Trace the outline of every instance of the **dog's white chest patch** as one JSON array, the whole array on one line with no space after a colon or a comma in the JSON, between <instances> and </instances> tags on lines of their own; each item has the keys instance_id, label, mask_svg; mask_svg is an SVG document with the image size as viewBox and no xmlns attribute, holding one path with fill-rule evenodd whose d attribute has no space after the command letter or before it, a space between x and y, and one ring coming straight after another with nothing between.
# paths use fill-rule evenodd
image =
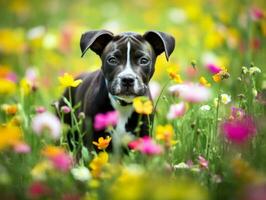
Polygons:
<instances>
[{"instance_id":1,"label":"dog's white chest patch","mask_svg":"<svg viewBox=\"0 0 266 200\"><path fill-rule=\"evenodd\" d=\"M127 133L126 129L126 125L129 119L133 112L133 107L132 105L122 106L109 94L109 97L112 105L119 114L119 117L118 122L115 129L115 133L118 135L122 135Z\"/></svg>"}]
</instances>

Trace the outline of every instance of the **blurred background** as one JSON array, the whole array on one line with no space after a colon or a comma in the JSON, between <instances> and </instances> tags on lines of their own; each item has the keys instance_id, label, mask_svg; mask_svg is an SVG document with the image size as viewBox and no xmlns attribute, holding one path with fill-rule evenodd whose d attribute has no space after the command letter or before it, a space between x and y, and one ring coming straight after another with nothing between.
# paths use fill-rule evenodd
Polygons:
<instances>
[{"instance_id":1,"label":"blurred background","mask_svg":"<svg viewBox=\"0 0 266 200\"><path fill-rule=\"evenodd\" d=\"M265 67L266 43L266 20L265 16L266 0L194 0L169 0L165 1L157 0L137 0L133 1L121 0L112 1L104 0L78 0L74 1L60 0L48 0L44 1L34 0L0 0L0 77L10 73L16 82L29 73L36 73L40 78L39 86L44 90L49 90L49 96L54 98L59 93L56 86L58 85L57 77L65 71L75 75L83 71L91 71L100 67L100 59L93 52L89 52L84 58L80 58L79 40L82 33L88 30L97 29L106 29L116 33L128 31L134 31L142 34L146 31L152 29L167 32L173 35L176 40L176 48L168 64L162 54L158 59L154 79L163 83L167 75L166 68L170 66L180 70L183 79L197 80L200 75L208 74L206 67L207 63L227 67L232 77L227 83L227 88L236 94L238 89L235 81L243 65L249 65L252 61L261 68ZM197 70L193 70L191 64L192 59L196 61ZM211 75L207 79L211 80Z\"/></svg>"}]
</instances>

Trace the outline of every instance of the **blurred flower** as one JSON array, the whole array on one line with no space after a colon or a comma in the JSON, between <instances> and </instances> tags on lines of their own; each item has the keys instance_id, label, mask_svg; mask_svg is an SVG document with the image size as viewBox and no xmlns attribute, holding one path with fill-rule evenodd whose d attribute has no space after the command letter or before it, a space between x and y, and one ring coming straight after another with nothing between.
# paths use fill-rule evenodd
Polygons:
<instances>
[{"instance_id":1,"label":"blurred flower","mask_svg":"<svg viewBox=\"0 0 266 200\"><path fill-rule=\"evenodd\" d=\"M48 112L44 112L44 113L37 114L33 117L32 122L32 128L34 132L38 135L39 135L46 131L49 133L52 138L57 139L60 137L61 130L61 126L60 121L54 114Z\"/></svg>"},{"instance_id":2,"label":"blurred flower","mask_svg":"<svg viewBox=\"0 0 266 200\"><path fill-rule=\"evenodd\" d=\"M188 83L184 84L179 84L169 87L169 91L180 96L180 98L188 102L195 103L203 102L209 100L210 96L211 98L211 93L210 89L200 85L192 83Z\"/></svg>"},{"instance_id":3,"label":"blurred flower","mask_svg":"<svg viewBox=\"0 0 266 200\"><path fill-rule=\"evenodd\" d=\"M208 63L206 66L209 71L213 74L215 74L219 73L222 69L216 65L211 63Z\"/></svg>"},{"instance_id":4,"label":"blurred flower","mask_svg":"<svg viewBox=\"0 0 266 200\"><path fill-rule=\"evenodd\" d=\"M180 74L178 74L178 70L179 72L178 68L174 67L169 67L167 70L168 73L171 79L175 81L177 83L182 83L183 82L181 78Z\"/></svg>"},{"instance_id":5,"label":"blurred flower","mask_svg":"<svg viewBox=\"0 0 266 200\"><path fill-rule=\"evenodd\" d=\"M255 135L256 131L256 127L254 122L252 118L248 116L246 116L240 119L234 119L228 120L222 123L221 127L223 136L225 136L226 139L234 143L239 144L243 143L247 141L253 136Z\"/></svg>"},{"instance_id":6,"label":"blurred flower","mask_svg":"<svg viewBox=\"0 0 266 200\"><path fill-rule=\"evenodd\" d=\"M204 86L209 87L212 85L202 76L201 76L199 80L199 83Z\"/></svg>"},{"instance_id":7,"label":"blurred flower","mask_svg":"<svg viewBox=\"0 0 266 200\"><path fill-rule=\"evenodd\" d=\"M31 173L32 177L36 180L45 180L46 178L46 173L47 171L52 169L53 167L49 161L47 160L43 160L45 161L42 161L36 164L31 171Z\"/></svg>"},{"instance_id":8,"label":"blurred flower","mask_svg":"<svg viewBox=\"0 0 266 200\"><path fill-rule=\"evenodd\" d=\"M17 80L17 76L12 70L11 72L10 66L5 65L1 65L0 63L0 79L3 78L1 79L6 79L11 81L15 83Z\"/></svg>"},{"instance_id":9,"label":"blurred flower","mask_svg":"<svg viewBox=\"0 0 266 200\"><path fill-rule=\"evenodd\" d=\"M265 17L265 13L264 12L261 8L256 7L252 7L254 8L251 8L250 13L251 19L254 21L258 21L264 18Z\"/></svg>"},{"instance_id":10,"label":"blurred flower","mask_svg":"<svg viewBox=\"0 0 266 200\"><path fill-rule=\"evenodd\" d=\"M64 75L60 77L58 77L59 81L61 85L61 86L66 87L77 87L82 81L81 79L75 80L74 79L72 76L67 73L64 73Z\"/></svg>"},{"instance_id":11,"label":"blurred flower","mask_svg":"<svg viewBox=\"0 0 266 200\"><path fill-rule=\"evenodd\" d=\"M257 73L261 73L261 70L257 67L251 67L249 70L249 74L252 75L256 74Z\"/></svg>"},{"instance_id":12,"label":"blurred flower","mask_svg":"<svg viewBox=\"0 0 266 200\"><path fill-rule=\"evenodd\" d=\"M263 183L259 183L261 184L256 183L250 184L245 187L244 186L244 191L241 192L241 199L244 200L264 200L266 196L266 184L265 182Z\"/></svg>"},{"instance_id":13,"label":"blurred flower","mask_svg":"<svg viewBox=\"0 0 266 200\"><path fill-rule=\"evenodd\" d=\"M32 85L30 81L29 81L25 78L23 78L20 82L20 90L22 94L23 95L27 95L25 96L29 95L33 88L32 89Z\"/></svg>"},{"instance_id":14,"label":"blurred flower","mask_svg":"<svg viewBox=\"0 0 266 200\"><path fill-rule=\"evenodd\" d=\"M35 112L39 114L46 112L46 108L42 106L39 106L35 108Z\"/></svg>"},{"instance_id":15,"label":"blurred flower","mask_svg":"<svg viewBox=\"0 0 266 200\"><path fill-rule=\"evenodd\" d=\"M13 148L15 149L13 150L17 153L25 154L31 152L31 149L29 145L23 142L18 142L20 143L16 143Z\"/></svg>"},{"instance_id":16,"label":"blurred flower","mask_svg":"<svg viewBox=\"0 0 266 200\"><path fill-rule=\"evenodd\" d=\"M3 104L1 107L2 110L8 115L15 115L18 111L18 106L15 104L7 105L9 104Z\"/></svg>"},{"instance_id":17,"label":"blurred flower","mask_svg":"<svg viewBox=\"0 0 266 200\"><path fill-rule=\"evenodd\" d=\"M37 181L32 183L31 183L28 189L28 194L30 198L35 198L35 199L47 196L52 192L50 188L45 184L43 182Z\"/></svg>"},{"instance_id":18,"label":"blurred flower","mask_svg":"<svg viewBox=\"0 0 266 200\"><path fill-rule=\"evenodd\" d=\"M136 112L140 114L144 114L147 115L151 114L153 110L153 106L151 100L150 100L146 97L137 97L133 99L133 106Z\"/></svg>"},{"instance_id":19,"label":"blurred flower","mask_svg":"<svg viewBox=\"0 0 266 200\"><path fill-rule=\"evenodd\" d=\"M208 169L208 161L202 156L198 156L198 160L199 166L203 169Z\"/></svg>"},{"instance_id":20,"label":"blurred flower","mask_svg":"<svg viewBox=\"0 0 266 200\"><path fill-rule=\"evenodd\" d=\"M67 106L62 106L61 108L61 112L65 114L66 114L71 112L71 108L70 108Z\"/></svg>"},{"instance_id":21,"label":"blurred flower","mask_svg":"<svg viewBox=\"0 0 266 200\"><path fill-rule=\"evenodd\" d=\"M183 162L182 162L180 163L179 163L175 165L174 164L174 169L188 169L191 167L189 165Z\"/></svg>"},{"instance_id":22,"label":"blurred flower","mask_svg":"<svg viewBox=\"0 0 266 200\"><path fill-rule=\"evenodd\" d=\"M203 111L208 111L212 108L208 105L204 105L200 107L200 110Z\"/></svg>"},{"instance_id":23,"label":"blurred flower","mask_svg":"<svg viewBox=\"0 0 266 200\"><path fill-rule=\"evenodd\" d=\"M45 33L45 27L43 26L38 26L34 27L30 29L29 30L27 33L27 38L30 40L35 40L43 37Z\"/></svg>"},{"instance_id":24,"label":"blurred flower","mask_svg":"<svg viewBox=\"0 0 266 200\"><path fill-rule=\"evenodd\" d=\"M71 156L66 153L65 150L59 147L53 146L48 146L43 149L42 154L46 156L52 163L55 168L59 170L64 172L68 171L71 167L72 164L72 160Z\"/></svg>"},{"instance_id":25,"label":"blurred flower","mask_svg":"<svg viewBox=\"0 0 266 200\"><path fill-rule=\"evenodd\" d=\"M74 179L84 182L82 181L89 181L87 180L91 179L91 174L87 167L81 166L71 169L71 174L73 175Z\"/></svg>"},{"instance_id":26,"label":"blurred flower","mask_svg":"<svg viewBox=\"0 0 266 200\"><path fill-rule=\"evenodd\" d=\"M56 48L58 45L58 40L57 36L51 33L48 33L44 36L42 44L44 48L49 50L52 49Z\"/></svg>"},{"instance_id":27,"label":"blurred flower","mask_svg":"<svg viewBox=\"0 0 266 200\"><path fill-rule=\"evenodd\" d=\"M228 72L227 68L223 67L222 66L222 70L216 74L212 76L213 80L216 82L220 82L222 80L227 79L231 76L230 75Z\"/></svg>"},{"instance_id":28,"label":"blurred flower","mask_svg":"<svg viewBox=\"0 0 266 200\"><path fill-rule=\"evenodd\" d=\"M24 34L23 29L18 29L20 28L14 29L16 28L11 29L5 28L0 28L0 52L7 54L18 53L19 53L23 52L24 48Z\"/></svg>"},{"instance_id":29,"label":"blurred flower","mask_svg":"<svg viewBox=\"0 0 266 200\"><path fill-rule=\"evenodd\" d=\"M221 94L221 101L223 104L227 104L231 102L231 96L227 94Z\"/></svg>"},{"instance_id":30,"label":"blurred flower","mask_svg":"<svg viewBox=\"0 0 266 200\"><path fill-rule=\"evenodd\" d=\"M243 109L235 107L231 107L231 112L230 119L234 119L232 120L238 119L242 119L245 115L245 111Z\"/></svg>"},{"instance_id":31,"label":"blurred flower","mask_svg":"<svg viewBox=\"0 0 266 200\"><path fill-rule=\"evenodd\" d=\"M107 138L103 139L105 138L101 137L98 139L98 142L93 141L93 144L96 145L99 150L104 150L108 147L111 140L111 137L107 136Z\"/></svg>"},{"instance_id":32,"label":"blurred flower","mask_svg":"<svg viewBox=\"0 0 266 200\"><path fill-rule=\"evenodd\" d=\"M250 71L246 68L248 67L243 66L241 69L243 74L246 74Z\"/></svg>"},{"instance_id":33,"label":"blurred flower","mask_svg":"<svg viewBox=\"0 0 266 200\"><path fill-rule=\"evenodd\" d=\"M89 166L91 169L91 173L93 177L97 178L101 176L102 171L103 167L107 165L108 161L108 154L105 152L101 152L96 156L95 156L93 160L91 162Z\"/></svg>"},{"instance_id":34,"label":"blurred flower","mask_svg":"<svg viewBox=\"0 0 266 200\"><path fill-rule=\"evenodd\" d=\"M147 136L138 139L129 143L128 146L132 149L139 151L143 154L150 155L156 155L161 154L163 150L162 150L161 146L155 143L153 139Z\"/></svg>"},{"instance_id":35,"label":"blurred flower","mask_svg":"<svg viewBox=\"0 0 266 200\"><path fill-rule=\"evenodd\" d=\"M0 86L1 84L0 91L0 95L11 95L15 93L16 89L16 84L14 82L7 79L0 78Z\"/></svg>"},{"instance_id":36,"label":"blurred flower","mask_svg":"<svg viewBox=\"0 0 266 200\"><path fill-rule=\"evenodd\" d=\"M182 9L178 8L171 8L168 12L168 17L170 21L176 24L181 24L185 22L187 18L186 13L186 11Z\"/></svg>"},{"instance_id":37,"label":"blurred flower","mask_svg":"<svg viewBox=\"0 0 266 200\"><path fill-rule=\"evenodd\" d=\"M20 143L21 141L22 136L22 132L21 132L20 128L19 128L15 126L8 126L10 125L4 126L0 125L0 150L2 150L11 146L15 146L13 145Z\"/></svg>"},{"instance_id":38,"label":"blurred flower","mask_svg":"<svg viewBox=\"0 0 266 200\"><path fill-rule=\"evenodd\" d=\"M159 83L154 81L151 81L149 84L149 86L151 94L152 99L155 99L160 95L161 87Z\"/></svg>"},{"instance_id":39,"label":"blurred flower","mask_svg":"<svg viewBox=\"0 0 266 200\"><path fill-rule=\"evenodd\" d=\"M174 130L172 126L173 125L168 124L164 126L160 125L159 124L156 128L155 136L156 134L156 139L164 142L166 146L166 147L170 147L178 142L174 140L173 139L174 135L175 136Z\"/></svg>"},{"instance_id":40,"label":"blurred flower","mask_svg":"<svg viewBox=\"0 0 266 200\"><path fill-rule=\"evenodd\" d=\"M186 104L183 102L181 102L177 104L172 104L170 107L170 109L167 115L167 118L170 119L174 119L179 117L183 117L187 110Z\"/></svg>"},{"instance_id":41,"label":"blurred flower","mask_svg":"<svg viewBox=\"0 0 266 200\"><path fill-rule=\"evenodd\" d=\"M111 126L115 126L117 124L119 116L117 111L109 111L109 112L102 114L104 113L100 113L95 116L94 121L94 126L95 130L102 130Z\"/></svg>"}]
</instances>

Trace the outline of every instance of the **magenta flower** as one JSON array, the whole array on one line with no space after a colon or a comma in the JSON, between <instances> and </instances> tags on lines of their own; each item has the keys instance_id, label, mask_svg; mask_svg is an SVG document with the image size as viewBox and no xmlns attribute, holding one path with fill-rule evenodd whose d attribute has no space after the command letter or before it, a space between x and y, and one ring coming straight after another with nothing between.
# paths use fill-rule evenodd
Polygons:
<instances>
[{"instance_id":1,"label":"magenta flower","mask_svg":"<svg viewBox=\"0 0 266 200\"><path fill-rule=\"evenodd\" d=\"M42 106L39 106L35 108L35 112L40 114L41 113L42 113L46 112L46 108Z\"/></svg>"},{"instance_id":2,"label":"magenta flower","mask_svg":"<svg viewBox=\"0 0 266 200\"><path fill-rule=\"evenodd\" d=\"M169 90L172 93L178 96L185 101L193 103L198 103L206 101L210 99L211 95L211 90L208 88L204 86L198 84L192 83L186 83L184 84L177 84L170 87Z\"/></svg>"},{"instance_id":3,"label":"magenta flower","mask_svg":"<svg viewBox=\"0 0 266 200\"><path fill-rule=\"evenodd\" d=\"M230 141L237 144L241 144L246 142L247 141L253 136L255 135L256 131L256 127L254 122L252 118L248 116L245 116L241 118L242 119L237 118L230 120L225 121L221 126L222 132L225 138Z\"/></svg>"},{"instance_id":4,"label":"magenta flower","mask_svg":"<svg viewBox=\"0 0 266 200\"><path fill-rule=\"evenodd\" d=\"M211 63L210 63L206 65L207 69L211 72L209 73L215 74L219 73L222 69L216 65Z\"/></svg>"},{"instance_id":5,"label":"magenta flower","mask_svg":"<svg viewBox=\"0 0 266 200\"><path fill-rule=\"evenodd\" d=\"M71 168L72 164L72 160L71 156L66 153L60 153L60 154L50 157L50 159L52 162L54 167L59 170L65 172L69 170Z\"/></svg>"},{"instance_id":6,"label":"magenta flower","mask_svg":"<svg viewBox=\"0 0 266 200\"><path fill-rule=\"evenodd\" d=\"M30 198L34 198L37 199L42 197L47 196L52 192L50 188L48 186L41 182L37 181L35 182L34 182L29 186L28 190L28 194Z\"/></svg>"},{"instance_id":7,"label":"magenta flower","mask_svg":"<svg viewBox=\"0 0 266 200\"><path fill-rule=\"evenodd\" d=\"M71 112L71 108L70 108L67 106L62 106L61 108L61 112L65 114L66 114Z\"/></svg>"},{"instance_id":8,"label":"magenta flower","mask_svg":"<svg viewBox=\"0 0 266 200\"><path fill-rule=\"evenodd\" d=\"M170 108L169 113L168 111L167 118L169 119L173 119L178 118L184 116L184 113L185 115L187 109L185 103L183 102L179 102L181 103L171 105Z\"/></svg>"},{"instance_id":9,"label":"magenta flower","mask_svg":"<svg viewBox=\"0 0 266 200\"><path fill-rule=\"evenodd\" d=\"M156 144L154 140L150 137L146 136L145 137L137 139L138 140L133 141L128 144L129 148L139 151L143 154L150 155L157 155L162 153L163 151L162 147L160 145Z\"/></svg>"},{"instance_id":10,"label":"magenta flower","mask_svg":"<svg viewBox=\"0 0 266 200\"><path fill-rule=\"evenodd\" d=\"M198 160L199 166L203 169L208 169L208 160L207 160L202 156L198 156Z\"/></svg>"},{"instance_id":11,"label":"magenta flower","mask_svg":"<svg viewBox=\"0 0 266 200\"><path fill-rule=\"evenodd\" d=\"M265 17L264 14L263 10L257 7L253 7L250 12L251 18L253 21L258 21L264 18Z\"/></svg>"},{"instance_id":12,"label":"magenta flower","mask_svg":"<svg viewBox=\"0 0 266 200\"><path fill-rule=\"evenodd\" d=\"M110 111L108 112L103 114L101 113L97 114L94 119L94 126L95 130L100 131L98 130L102 130L110 126L115 126L117 124L118 120L118 118L119 116L117 111Z\"/></svg>"}]
</instances>

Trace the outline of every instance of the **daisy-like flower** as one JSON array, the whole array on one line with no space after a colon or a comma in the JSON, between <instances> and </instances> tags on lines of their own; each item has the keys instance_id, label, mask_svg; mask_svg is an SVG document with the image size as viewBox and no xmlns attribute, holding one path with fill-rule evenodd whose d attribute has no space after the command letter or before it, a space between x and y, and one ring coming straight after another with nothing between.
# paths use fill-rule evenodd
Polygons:
<instances>
[{"instance_id":1,"label":"daisy-like flower","mask_svg":"<svg viewBox=\"0 0 266 200\"><path fill-rule=\"evenodd\" d=\"M111 112L104 113L100 113L95 116L94 121L94 128L97 130L102 130L111 126L115 126L116 125L118 121L119 115L117 111L109 111Z\"/></svg>"},{"instance_id":2,"label":"daisy-like flower","mask_svg":"<svg viewBox=\"0 0 266 200\"><path fill-rule=\"evenodd\" d=\"M168 111L167 118L169 119L173 119L178 118L184 116L185 112L186 114L187 109L186 104L183 102L179 102L181 103L171 105L170 108L169 113Z\"/></svg>"},{"instance_id":3,"label":"daisy-like flower","mask_svg":"<svg viewBox=\"0 0 266 200\"><path fill-rule=\"evenodd\" d=\"M163 141L167 147L169 147L177 143L177 141L173 140L174 134L175 136L174 131L174 130L172 126L173 125L168 124L164 126L160 125L156 127L156 139L160 141Z\"/></svg>"},{"instance_id":4,"label":"daisy-like flower","mask_svg":"<svg viewBox=\"0 0 266 200\"><path fill-rule=\"evenodd\" d=\"M102 137L101 136L98 140L98 142L93 141L93 144L96 145L99 150L104 150L108 147L111 140L111 137L107 136L105 139Z\"/></svg>"},{"instance_id":5,"label":"daisy-like flower","mask_svg":"<svg viewBox=\"0 0 266 200\"><path fill-rule=\"evenodd\" d=\"M137 97L133 99L133 106L136 112L140 114L144 114L147 115L151 114L153 110L153 106L151 100L150 100L146 97Z\"/></svg>"},{"instance_id":6,"label":"daisy-like flower","mask_svg":"<svg viewBox=\"0 0 266 200\"><path fill-rule=\"evenodd\" d=\"M60 81L61 86L66 87L76 87L83 81L80 79L74 80L73 76L69 75L68 73L64 73L64 75L60 77L58 77L59 83Z\"/></svg>"},{"instance_id":7,"label":"daisy-like flower","mask_svg":"<svg viewBox=\"0 0 266 200\"><path fill-rule=\"evenodd\" d=\"M231 102L231 96L227 94L221 94L221 101L223 104L227 104Z\"/></svg>"},{"instance_id":8,"label":"daisy-like flower","mask_svg":"<svg viewBox=\"0 0 266 200\"><path fill-rule=\"evenodd\" d=\"M197 103L207 101L211 97L211 93L210 89L204 86L197 84L191 83L187 83L185 84L177 84L170 87L169 86L169 91L174 94L178 96L185 101L193 103Z\"/></svg>"},{"instance_id":9,"label":"daisy-like flower","mask_svg":"<svg viewBox=\"0 0 266 200\"><path fill-rule=\"evenodd\" d=\"M54 114L47 112L46 112L35 115L32 121L32 128L37 135L39 135L46 131L50 134L52 138L57 139L60 137L61 130L61 126L60 121Z\"/></svg>"},{"instance_id":10,"label":"daisy-like flower","mask_svg":"<svg viewBox=\"0 0 266 200\"><path fill-rule=\"evenodd\" d=\"M204 86L209 87L212 85L204 78L206 77L201 76L199 80L199 83Z\"/></svg>"},{"instance_id":11,"label":"daisy-like flower","mask_svg":"<svg viewBox=\"0 0 266 200\"><path fill-rule=\"evenodd\" d=\"M83 166L81 166L71 169L71 173L76 180L83 181L81 182L88 181L90 178L91 180L91 174L87 167Z\"/></svg>"}]
</instances>

